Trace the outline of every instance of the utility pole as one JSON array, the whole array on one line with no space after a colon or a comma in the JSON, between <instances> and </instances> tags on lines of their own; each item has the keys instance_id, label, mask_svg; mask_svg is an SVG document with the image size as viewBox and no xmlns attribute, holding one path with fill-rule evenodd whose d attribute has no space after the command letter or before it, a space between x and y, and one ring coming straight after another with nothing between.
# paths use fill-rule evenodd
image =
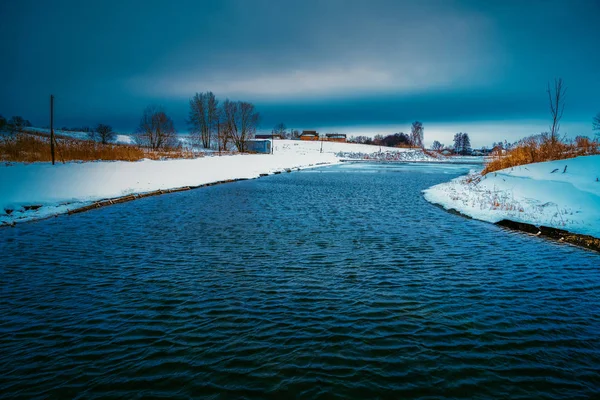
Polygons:
<instances>
[{"instance_id":1,"label":"utility pole","mask_svg":"<svg viewBox=\"0 0 600 400\"><path fill-rule=\"evenodd\" d=\"M221 156L221 142L220 125L220 121L217 121L217 136L218 148L219 156Z\"/></svg>"},{"instance_id":2,"label":"utility pole","mask_svg":"<svg viewBox=\"0 0 600 400\"><path fill-rule=\"evenodd\" d=\"M54 102L54 96L50 94L50 137L51 153L52 165L55 165L55 150L54 146L55 140L54 135L53 124Z\"/></svg>"}]
</instances>

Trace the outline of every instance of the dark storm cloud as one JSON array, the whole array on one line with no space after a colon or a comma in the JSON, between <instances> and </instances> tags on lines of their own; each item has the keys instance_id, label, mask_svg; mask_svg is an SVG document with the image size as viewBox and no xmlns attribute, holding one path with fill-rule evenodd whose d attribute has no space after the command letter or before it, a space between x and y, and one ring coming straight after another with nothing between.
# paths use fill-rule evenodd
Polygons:
<instances>
[{"instance_id":1,"label":"dark storm cloud","mask_svg":"<svg viewBox=\"0 0 600 400\"><path fill-rule=\"evenodd\" d=\"M126 131L134 128L142 108L152 102L166 105L183 131L188 98L198 91L212 90L219 96L254 101L260 108L266 129L279 120L295 126L325 126L394 124L417 119L435 122L536 119L545 117L545 83L556 76L563 76L569 88L566 116L583 123L600 109L600 56L598 52L600 3L596 0L556 1L341 1L154 1L38 1L2 2L0 7L3 23L0 27L0 75L3 81L0 97L0 114L22 114L39 125L46 124L48 95L53 92L57 98L57 118L59 125L82 125L104 121Z\"/></svg>"}]
</instances>

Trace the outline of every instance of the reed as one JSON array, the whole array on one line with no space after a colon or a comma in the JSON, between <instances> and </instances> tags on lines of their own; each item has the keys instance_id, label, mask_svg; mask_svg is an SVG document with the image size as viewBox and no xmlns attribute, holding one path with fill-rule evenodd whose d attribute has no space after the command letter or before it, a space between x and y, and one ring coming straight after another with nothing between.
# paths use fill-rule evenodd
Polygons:
<instances>
[{"instance_id":1,"label":"reed","mask_svg":"<svg viewBox=\"0 0 600 400\"><path fill-rule=\"evenodd\" d=\"M77 139L65 137L56 138L56 162L79 161L85 162L96 161L138 161L144 159L151 159L155 160L166 159L194 158L203 155L200 153L195 153L189 150L179 148L166 150L154 151L136 145L118 144L108 144L104 145L94 141ZM0 137L0 160L10 162L46 162L51 161L50 140L48 136L25 133L19 133L12 135L5 135Z\"/></svg>"},{"instance_id":2,"label":"reed","mask_svg":"<svg viewBox=\"0 0 600 400\"><path fill-rule=\"evenodd\" d=\"M493 151L491 157L482 173L483 175L492 172L507 168L533 163L557 160L571 158L584 155L600 154L600 142L583 136L576 137L574 141L560 140L552 140L550 136L546 134L542 134L525 138L521 140L511 149L505 152L498 148Z\"/></svg>"}]
</instances>

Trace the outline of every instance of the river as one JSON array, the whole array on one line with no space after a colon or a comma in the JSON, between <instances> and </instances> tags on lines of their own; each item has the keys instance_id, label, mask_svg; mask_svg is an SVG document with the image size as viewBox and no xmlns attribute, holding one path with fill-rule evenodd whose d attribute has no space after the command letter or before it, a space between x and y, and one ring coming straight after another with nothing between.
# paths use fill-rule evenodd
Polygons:
<instances>
[{"instance_id":1,"label":"river","mask_svg":"<svg viewBox=\"0 0 600 400\"><path fill-rule=\"evenodd\" d=\"M346 398L590 398L600 396L600 254L553 242L451 214L424 201L421 190L469 171L465 165L345 164L137 200L81 214L28 223L0 230L0 393L7 398Z\"/></svg>"}]
</instances>

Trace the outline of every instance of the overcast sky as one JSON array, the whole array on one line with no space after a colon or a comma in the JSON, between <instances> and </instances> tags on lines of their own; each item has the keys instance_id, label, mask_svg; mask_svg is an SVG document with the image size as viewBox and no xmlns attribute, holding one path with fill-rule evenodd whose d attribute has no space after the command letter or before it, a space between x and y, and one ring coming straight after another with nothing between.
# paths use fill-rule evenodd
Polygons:
<instances>
[{"instance_id":1,"label":"overcast sky","mask_svg":"<svg viewBox=\"0 0 600 400\"><path fill-rule=\"evenodd\" d=\"M547 81L562 76L568 88L563 128L568 135L591 134L591 119L600 109L600 0L526 1L403 1L353 0L297 1L268 0L210 1L59 1L0 0L0 78L0 115L21 115L39 126L48 125L48 98L52 92L56 97L56 121L59 126L110 124L121 131L133 131L146 104L163 104L174 118L178 131L186 131L188 100L196 92L211 90L221 99L254 101L262 116L262 129L270 130L277 121L298 129L335 130L351 134L369 134L408 131L412 120L424 122L426 144L436 139L449 144L455 131L469 131L474 145L483 145L506 138L510 140L547 129L548 111L545 89Z\"/></svg>"}]
</instances>

